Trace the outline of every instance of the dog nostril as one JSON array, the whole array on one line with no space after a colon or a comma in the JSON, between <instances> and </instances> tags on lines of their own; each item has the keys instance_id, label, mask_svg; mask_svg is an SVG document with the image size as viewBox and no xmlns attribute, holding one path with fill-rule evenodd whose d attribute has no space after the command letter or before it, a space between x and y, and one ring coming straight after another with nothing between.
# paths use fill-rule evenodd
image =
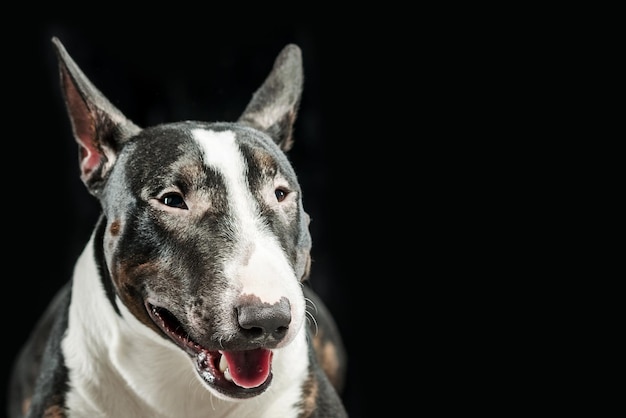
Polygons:
<instances>
[{"instance_id":1,"label":"dog nostril","mask_svg":"<svg viewBox=\"0 0 626 418\"><path fill-rule=\"evenodd\" d=\"M250 335L257 338L264 337L272 337L276 339L280 339L284 337L287 332L291 320L290 305L286 298L282 298L279 302L272 304L262 303L258 301L254 302L241 304L237 309L237 315L239 324L243 329L247 330Z\"/></svg>"}]
</instances>

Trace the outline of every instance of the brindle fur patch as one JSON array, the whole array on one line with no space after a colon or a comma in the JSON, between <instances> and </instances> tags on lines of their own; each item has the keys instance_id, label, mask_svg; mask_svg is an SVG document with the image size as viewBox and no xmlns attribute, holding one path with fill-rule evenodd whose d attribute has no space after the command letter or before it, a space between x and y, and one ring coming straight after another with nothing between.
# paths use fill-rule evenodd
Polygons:
<instances>
[{"instance_id":1,"label":"brindle fur patch","mask_svg":"<svg viewBox=\"0 0 626 418\"><path fill-rule=\"evenodd\" d=\"M129 266L127 262L126 265L122 265L115 276L114 279L118 288L118 293L123 302L130 312L143 323L150 328L160 333L162 332L150 318L143 303L143 297L137 283L143 277L159 274L159 267L158 263L146 263L134 266Z\"/></svg>"},{"instance_id":2,"label":"brindle fur patch","mask_svg":"<svg viewBox=\"0 0 626 418\"><path fill-rule=\"evenodd\" d=\"M112 222L109 228L110 234L113 236L118 236L121 230L121 222L118 220L116 220Z\"/></svg>"},{"instance_id":3,"label":"brindle fur patch","mask_svg":"<svg viewBox=\"0 0 626 418\"><path fill-rule=\"evenodd\" d=\"M66 418L66 414L64 409L62 406L56 405L52 405L45 410L42 418Z\"/></svg>"},{"instance_id":4,"label":"brindle fur patch","mask_svg":"<svg viewBox=\"0 0 626 418\"><path fill-rule=\"evenodd\" d=\"M339 375L340 367L338 354L336 345L331 341L326 339L322 330L321 330L313 336L313 343L319 364L323 369L334 387L340 387L342 381Z\"/></svg>"},{"instance_id":5,"label":"brindle fur patch","mask_svg":"<svg viewBox=\"0 0 626 418\"><path fill-rule=\"evenodd\" d=\"M316 407L316 402L318 395L319 390L318 385L318 381L314 379L312 373L303 385L303 398L299 405L302 409L302 413L300 414L300 418L304 418L308 417L312 414Z\"/></svg>"},{"instance_id":6,"label":"brindle fur patch","mask_svg":"<svg viewBox=\"0 0 626 418\"><path fill-rule=\"evenodd\" d=\"M22 402L22 412L24 416L26 416L30 408L32 397L26 397Z\"/></svg>"}]
</instances>

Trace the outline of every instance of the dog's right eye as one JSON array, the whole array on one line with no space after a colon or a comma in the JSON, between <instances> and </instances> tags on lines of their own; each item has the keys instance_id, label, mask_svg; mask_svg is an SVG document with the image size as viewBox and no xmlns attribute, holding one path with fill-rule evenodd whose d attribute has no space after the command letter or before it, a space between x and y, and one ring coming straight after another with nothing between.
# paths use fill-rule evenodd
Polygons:
<instances>
[{"instance_id":1,"label":"dog's right eye","mask_svg":"<svg viewBox=\"0 0 626 418\"><path fill-rule=\"evenodd\" d=\"M278 202L282 202L286 197L288 193L288 191L284 189L280 188L277 188L274 193Z\"/></svg>"},{"instance_id":2,"label":"dog's right eye","mask_svg":"<svg viewBox=\"0 0 626 418\"><path fill-rule=\"evenodd\" d=\"M178 208L183 209L188 209L188 208L182 196L178 194L174 193L170 193L165 195L160 199L162 203L170 207Z\"/></svg>"}]
</instances>

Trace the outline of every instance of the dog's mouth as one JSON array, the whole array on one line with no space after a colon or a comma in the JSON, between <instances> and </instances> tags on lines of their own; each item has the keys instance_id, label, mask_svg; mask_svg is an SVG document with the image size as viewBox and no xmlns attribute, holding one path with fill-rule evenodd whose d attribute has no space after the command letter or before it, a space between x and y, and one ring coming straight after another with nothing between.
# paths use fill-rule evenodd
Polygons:
<instances>
[{"instance_id":1,"label":"dog's mouth","mask_svg":"<svg viewBox=\"0 0 626 418\"><path fill-rule=\"evenodd\" d=\"M191 340L184 328L172 313L164 308L158 307L146 302L146 308L153 322L171 339L194 359L197 372L206 384L225 396L235 398L249 398L260 394L268 388L272 380L271 365L273 354L270 350L261 348L240 351L210 350Z\"/></svg>"}]
</instances>

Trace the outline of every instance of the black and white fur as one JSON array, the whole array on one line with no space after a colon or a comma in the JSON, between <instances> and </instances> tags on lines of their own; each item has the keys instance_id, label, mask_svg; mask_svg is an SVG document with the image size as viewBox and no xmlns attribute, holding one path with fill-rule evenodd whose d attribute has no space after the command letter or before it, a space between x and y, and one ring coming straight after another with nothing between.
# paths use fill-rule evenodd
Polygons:
<instances>
[{"instance_id":1,"label":"black and white fur","mask_svg":"<svg viewBox=\"0 0 626 418\"><path fill-rule=\"evenodd\" d=\"M210 123L191 121L164 124L143 129L128 119L89 81L56 37L52 39L58 57L62 90L75 140L79 146L80 177L103 210L90 239L76 264L72 279L57 294L16 360L9 391L9 417L113 417L117 418L250 417L346 417L346 412L339 395L344 382L345 354L335 325L326 308L308 286L311 241L299 183L285 152L292 148L294 123L303 85L301 50L294 44L287 45L276 58L273 68L237 121Z\"/></svg>"}]
</instances>

